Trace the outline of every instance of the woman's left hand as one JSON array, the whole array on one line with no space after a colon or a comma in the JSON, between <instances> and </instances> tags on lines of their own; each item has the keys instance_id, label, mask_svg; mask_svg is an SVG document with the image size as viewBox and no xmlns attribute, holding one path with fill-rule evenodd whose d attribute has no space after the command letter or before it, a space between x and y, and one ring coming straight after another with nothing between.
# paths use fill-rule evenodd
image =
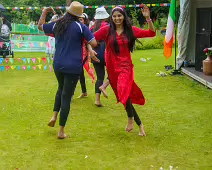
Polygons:
<instances>
[{"instance_id":1,"label":"woman's left hand","mask_svg":"<svg viewBox=\"0 0 212 170\"><path fill-rule=\"evenodd\" d=\"M46 7L42 10L46 12L46 13L51 12L53 12L54 16L56 13L52 7Z\"/></svg>"},{"instance_id":2,"label":"woman's left hand","mask_svg":"<svg viewBox=\"0 0 212 170\"><path fill-rule=\"evenodd\" d=\"M141 8L142 13L143 15L146 19L150 19L150 11L148 7L144 4L143 3L143 8Z\"/></svg>"}]
</instances>

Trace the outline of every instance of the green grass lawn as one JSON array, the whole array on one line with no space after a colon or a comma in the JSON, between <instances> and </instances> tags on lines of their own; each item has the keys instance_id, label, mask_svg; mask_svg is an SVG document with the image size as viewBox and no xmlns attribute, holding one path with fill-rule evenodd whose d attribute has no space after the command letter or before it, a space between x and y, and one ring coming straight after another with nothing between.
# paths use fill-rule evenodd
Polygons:
<instances>
[{"instance_id":1,"label":"green grass lawn","mask_svg":"<svg viewBox=\"0 0 212 170\"><path fill-rule=\"evenodd\" d=\"M51 118L55 93L57 88L57 83L54 75L51 71L39 70L36 71L32 70L12 70L0 72L0 112L1 116L0 123L0 169L5 170L13 170L17 168L21 170L45 170L76 169L86 169L145 170L147 169L158 170L162 167L168 170L170 165L177 169L185 170L190 169L199 169L204 170L212 169L212 113L211 109L212 91L185 76L175 76L159 77L155 74L160 71L164 71L164 65L174 64L174 60L173 56L170 60L165 60L162 50L149 50L145 51L136 51L133 56L133 61L135 65L135 80L144 92L147 102L144 107L139 106L135 106L145 126L147 137L142 137L138 136L138 130L136 126L132 133L126 133L124 129L127 122L127 116L122 105L116 103L115 97L110 86L108 89L109 99L102 98L103 108L97 108L94 104L94 86L89 78L87 78L87 86L89 97L85 99L79 99L75 98L82 92L78 83L66 128L66 132L69 137L63 141L56 138L59 127L51 128L46 125L50 118ZM15 57L44 57L45 53L15 53ZM146 62L139 61L142 57L152 59Z\"/></svg>"}]
</instances>

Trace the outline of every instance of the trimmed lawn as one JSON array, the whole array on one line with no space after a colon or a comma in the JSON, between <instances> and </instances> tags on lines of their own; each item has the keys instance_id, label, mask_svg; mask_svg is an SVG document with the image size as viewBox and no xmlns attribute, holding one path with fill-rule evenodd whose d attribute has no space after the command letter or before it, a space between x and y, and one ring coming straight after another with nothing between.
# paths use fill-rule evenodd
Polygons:
<instances>
[{"instance_id":1,"label":"trimmed lawn","mask_svg":"<svg viewBox=\"0 0 212 170\"><path fill-rule=\"evenodd\" d=\"M0 125L0 169L10 170L17 168L21 170L36 170L83 169L114 169L118 170L129 169L137 170L150 169L160 169L160 166L167 170L171 164L174 169L212 169L212 113L211 109L212 91L186 76L173 76L159 77L155 74L160 71L164 71L164 65L174 65L174 57L168 60L164 60L162 48L161 50L152 50L136 51L133 55L133 60L135 67L135 81L143 91L147 101L144 107L134 105L144 124L147 136L143 137L138 136L138 130L136 124L132 133L125 133L125 126L127 122L127 116L122 104L116 104L116 100L111 88L108 88L109 99L102 98L103 108L97 108L94 104L94 86L88 76L86 80L88 93L89 97L84 99L77 99L81 92L80 84L78 84L71 107L71 111L67 122L66 131L68 138L64 140L59 140L56 138L59 127L57 122L55 129L48 127L47 124L51 117L57 84L54 74L48 70L12 70L0 72L0 112L1 116ZM22 57L45 57L45 53L15 53L15 58ZM139 58L152 58L146 62L142 62Z\"/></svg>"}]
</instances>

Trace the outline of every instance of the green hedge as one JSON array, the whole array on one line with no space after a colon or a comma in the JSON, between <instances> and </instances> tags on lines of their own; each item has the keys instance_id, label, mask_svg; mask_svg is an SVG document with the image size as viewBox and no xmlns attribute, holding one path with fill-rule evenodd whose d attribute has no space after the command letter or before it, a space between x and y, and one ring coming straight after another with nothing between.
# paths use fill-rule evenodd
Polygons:
<instances>
[{"instance_id":1,"label":"green hedge","mask_svg":"<svg viewBox=\"0 0 212 170\"><path fill-rule=\"evenodd\" d=\"M136 45L135 50L140 50L155 49L163 49L164 47L163 43L164 39L164 37L160 32L160 30L157 30L156 35L155 37L151 38L143 38L138 40L143 44L141 44L137 42L136 41Z\"/></svg>"}]
</instances>

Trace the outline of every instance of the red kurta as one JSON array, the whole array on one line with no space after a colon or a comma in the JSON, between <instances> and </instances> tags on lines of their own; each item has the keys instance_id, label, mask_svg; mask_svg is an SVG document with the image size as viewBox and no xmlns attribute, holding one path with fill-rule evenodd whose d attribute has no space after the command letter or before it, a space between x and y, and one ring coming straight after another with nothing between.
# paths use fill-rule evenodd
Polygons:
<instances>
[{"instance_id":1,"label":"red kurta","mask_svg":"<svg viewBox=\"0 0 212 170\"><path fill-rule=\"evenodd\" d=\"M90 67L90 55L86 47L87 42L84 40L83 41L82 53L83 61L87 56L87 59L85 63L84 62L84 67L87 72L89 76L92 80L92 84L93 83L95 82L95 78L94 69Z\"/></svg>"},{"instance_id":2,"label":"red kurta","mask_svg":"<svg viewBox=\"0 0 212 170\"><path fill-rule=\"evenodd\" d=\"M120 54L116 54L111 48L111 38L109 38L109 26L106 26L94 33L96 40L104 40L107 44L106 48L105 57L106 66L110 82L110 84L117 98L118 102L121 102L125 107L126 105L127 99L130 98L133 104L145 105L145 99L142 92L139 87L138 87L134 81L134 73L131 55L128 46L128 41L124 36L123 34L120 35L116 34L116 38L119 46L120 52ZM154 32L150 30L143 30L139 28L133 26L132 28L134 32L135 37L138 38L151 37L155 36L155 32Z\"/></svg>"}]
</instances>

